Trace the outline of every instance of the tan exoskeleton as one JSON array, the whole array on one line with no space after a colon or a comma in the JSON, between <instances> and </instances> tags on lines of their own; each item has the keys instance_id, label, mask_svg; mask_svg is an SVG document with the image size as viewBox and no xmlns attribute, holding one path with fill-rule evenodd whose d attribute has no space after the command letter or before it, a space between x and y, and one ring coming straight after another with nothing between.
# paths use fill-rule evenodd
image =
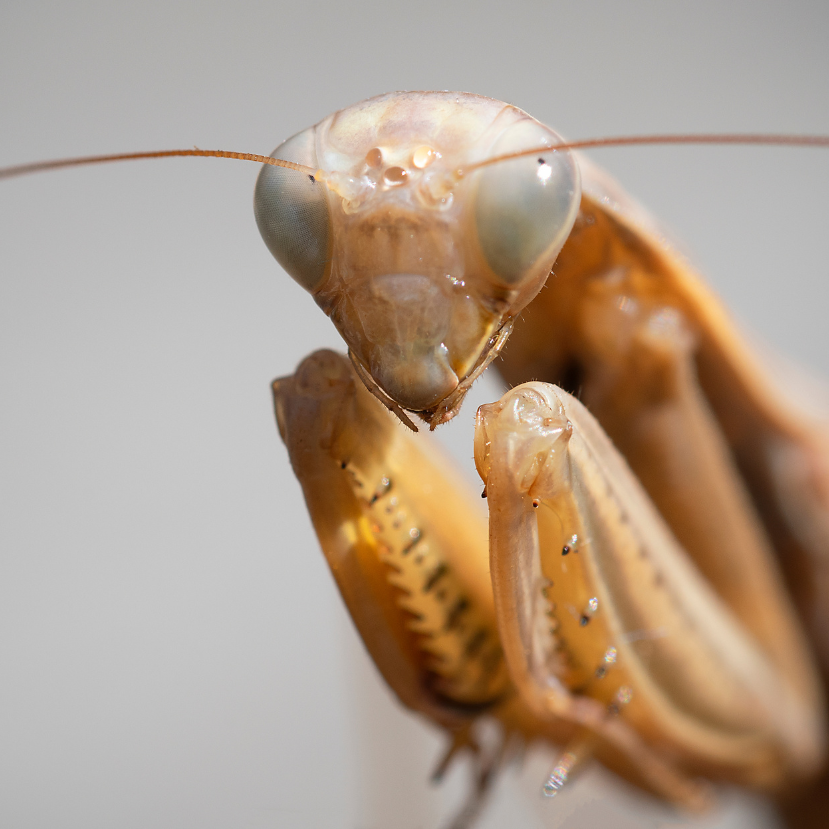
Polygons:
<instances>
[{"instance_id":1,"label":"tan exoskeleton","mask_svg":"<svg viewBox=\"0 0 829 829\"><path fill-rule=\"evenodd\" d=\"M708 802L706 791L658 753L620 717L608 715L608 705L623 708L629 690L614 676L602 685L612 691L604 703L564 693L556 709L533 708L510 679L498 632L488 565L486 518L479 499L469 492L426 437L408 434L361 385L345 357L323 350L303 360L295 375L273 382L278 429L286 444L329 566L360 634L381 673L402 702L447 730L453 740L437 772L438 777L458 750L470 746L478 755L478 783L455 825L463 827L477 810L496 770L521 744L539 740L569 745L569 755L581 762L593 754L631 782L687 807L698 810ZM500 746L478 748L472 727L481 716L496 718L504 728ZM594 660L597 669L607 664L606 651ZM551 781L548 792L554 795L559 783ZM597 740L584 739L588 729Z\"/></svg>"},{"instance_id":2,"label":"tan exoskeleton","mask_svg":"<svg viewBox=\"0 0 829 829\"><path fill-rule=\"evenodd\" d=\"M326 554L354 619L382 673L403 702L466 740L468 721L516 696L524 725L505 729L547 737L576 739L547 784L552 792L589 753L665 797L690 805L701 803L696 777L734 781L771 791L795 788L820 772L825 748L824 704L818 675L783 584L788 586L820 665L829 664L829 453L825 433L784 406L720 307L649 217L602 174L557 146L560 137L514 107L479 96L453 93L398 93L375 98L335 114L278 147L273 156L303 165L312 175L266 166L260 175L255 202L258 225L272 253L329 314L348 345L352 365L368 389L412 429L406 409L434 426L456 415L469 385L498 353L507 382L553 381L580 398L538 383L516 389L480 412L475 451L490 509L490 562L497 622L509 680L495 651L466 660L477 630L492 649L494 632L482 560L471 511L455 506L436 466L393 459L394 431L374 414L353 418L342 398L323 415L317 399L349 380L343 366L326 357L320 374L307 365L275 386L279 422ZM404 483L418 518L409 539L450 538L462 548L438 554L417 575L401 565L408 541L395 551L379 504ZM442 622L421 608L435 583L452 574L454 604ZM458 637L442 670L433 658L450 632ZM458 614L469 615L471 628L455 631Z\"/></svg>"}]
</instances>

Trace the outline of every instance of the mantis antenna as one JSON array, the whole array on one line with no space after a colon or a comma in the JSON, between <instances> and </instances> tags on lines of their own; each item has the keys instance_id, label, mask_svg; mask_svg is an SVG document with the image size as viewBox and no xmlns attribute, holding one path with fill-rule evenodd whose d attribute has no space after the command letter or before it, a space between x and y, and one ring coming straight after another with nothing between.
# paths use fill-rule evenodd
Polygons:
<instances>
[{"instance_id":1,"label":"mantis antenna","mask_svg":"<svg viewBox=\"0 0 829 829\"><path fill-rule=\"evenodd\" d=\"M656 134L586 139L555 144L492 157L456 171L459 178L481 168L512 159L539 154L553 150L586 149L627 146L666 145L744 145L829 148L829 136L736 133L732 134ZM205 150L194 148L144 152L123 153L89 156L35 162L0 168L0 179L65 168L121 161L191 156L223 158L248 161L296 170L314 177L317 171L307 166L265 155L221 150Z\"/></svg>"},{"instance_id":2,"label":"mantis antenna","mask_svg":"<svg viewBox=\"0 0 829 829\"><path fill-rule=\"evenodd\" d=\"M220 150L203 150L194 148L171 150L112 154L43 161L0 168L0 179L77 166L82 166L119 161L189 156L225 158L249 161L296 170L311 175L316 171L300 164L263 155Z\"/></svg>"},{"instance_id":3,"label":"mantis antenna","mask_svg":"<svg viewBox=\"0 0 829 829\"><path fill-rule=\"evenodd\" d=\"M829 148L829 136L772 134L735 133L736 134L662 134L625 136L568 141L496 156L476 163L457 171L457 175L461 176L478 169L508 160L539 154L553 150L570 150L633 146L662 145L738 145L815 147Z\"/></svg>"}]
</instances>

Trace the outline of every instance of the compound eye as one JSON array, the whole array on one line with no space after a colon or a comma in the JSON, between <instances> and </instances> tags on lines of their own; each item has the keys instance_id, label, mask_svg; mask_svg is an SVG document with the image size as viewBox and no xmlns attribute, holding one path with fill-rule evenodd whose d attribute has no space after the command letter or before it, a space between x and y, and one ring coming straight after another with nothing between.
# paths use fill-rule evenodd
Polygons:
<instances>
[{"instance_id":1,"label":"compound eye","mask_svg":"<svg viewBox=\"0 0 829 829\"><path fill-rule=\"evenodd\" d=\"M254 197L254 211L258 228L269 250L288 274L304 288L311 292L317 289L323 281L329 256L331 229L326 186L305 173L275 166L264 165L258 176ZM314 132L311 128L292 137L277 147L270 156L299 163L317 170Z\"/></svg>"},{"instance_id":2,"label":"compound eye","mask_svg":"<svg viewBox=\"0 0 829 829\"><path fill-rule=\"evenodd\" d=\"M578 168L571 152L552 150L497 163L483 168L479 172L474 204L474 218L481 251L495 275L506 285L515 286L543 264L551 268L574 223L580 203L580 180ZM526 120L511 125L495 141L489 152L490 157L563 142L558 135L537 122Z\"/></svg>"}]
</instances>

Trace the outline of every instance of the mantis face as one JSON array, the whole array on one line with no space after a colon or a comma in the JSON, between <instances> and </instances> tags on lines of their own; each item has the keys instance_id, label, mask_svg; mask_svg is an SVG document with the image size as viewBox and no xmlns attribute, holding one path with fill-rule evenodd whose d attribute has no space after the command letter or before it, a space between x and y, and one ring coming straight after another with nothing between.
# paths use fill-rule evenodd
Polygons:
<instances>
[{"instance_id":1,"label":"mantis face","mask_svg":"<svg viewBox=\"0 0 829 829\"><path fill-rule=\"evenodd\" d=\"M576 218L580 199L579 172L572 155L564 150L516 159L464 173L464 169L498 155L561 143L558 135L517 108L481 96L450 93L389 93L341 111L279 145L272 155L319 171L311 176L276 167L264 167L257 182L254 206L258 226L271 252L295 280L308 290L337 327L364 382L378 394L435 425L454 416L472 380L497 353L509 333L514 316L540 291Z\"/></svg>"}]
</instances>

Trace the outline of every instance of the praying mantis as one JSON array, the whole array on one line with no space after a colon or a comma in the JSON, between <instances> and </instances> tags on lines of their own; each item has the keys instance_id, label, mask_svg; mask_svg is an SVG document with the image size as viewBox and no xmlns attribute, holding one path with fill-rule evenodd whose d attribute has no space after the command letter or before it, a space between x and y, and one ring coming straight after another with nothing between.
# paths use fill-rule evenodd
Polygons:
<instances>
[{"instance_id":1,"label":"praying mantis","mask_svg":"<svg viewBox=\"0 0 829 829\"><path fill-rule=\"evenodd\" d=\"M452 93L396 93L357 105L288 140L275 154L298 169L265 168L254 200L260 230L273 254L329 315L346 341L356 376L406 427L415 428L405 410L413 411L433 428L455 416L471 383L503 349L518 314L526 308L528 335L503 357L507 379L553 378L585 398L599 424L559 391L519 386L498 407L482 407L476 434L476 462L490 500L490 563L500 637L518 697L543 719L584 729L625 759L620 769L648 763L648 747L625 739L650 734L655 769L707 774L763 787L818 773L824 756L822 692L760 526L770 533L793 583L799 569L812 605L801 609L818 652L825 648L822 600L826 585L828 449L823 432L778 411L759 370L712 297L695 280L645 213L590 167L582 166L586 195L580 196L578 168L554 133L500 102ZM402 562L424 535L449 532L407 515L430 510L407 492L385 509L410 528L410 540L389 541L388 517L372 512L410 466L416 480L435 477L412 462L382 467L383 439L375 427L351 425L347 395L317 414L345 373L321 358L321 370L304 364L289 391L284 380L274 385L278 420L326 553L344 597L381 671L406 704L439 720L432 707L471 704L444 688L460 668L434 667L432 645L457 627L456 608L485 615L486 599L460 584L440 626L420 605L439 578L465 568L452 553L428 552L419 579ZM659 639L662 604L670 617L665 650L651 640L639 649L651 715L663 707L663 726L645 723L610 738L621 705L637 695L629 685L596 688L624 639ZM411 679L396 681L408 659L399 633L386 642L369 619L376 573L350 570L370 546L405 619L398 624L426 641L425 664L408 654ZM584 628L607 603L617 634L580 646L562 604ZM686 805L699 804L680 779L646 784ZM551 561L588 547L597 551L573 584L572 565ZM552 773L549 785L557 791L583 747ZM649 494L643 492L602 428L609 431ZM472 621L472 635L491 642L491 626ZM502 666L488 652L486 676L494 682ZM771 662L740 638L748 628ZM364 503L369 530L361 530L354 501ZM573 433L587 441L574 457L567 449ZM777 717L741 720L754 706ZM454 519L440 513L445 494L430 506L445 525ZM473 675L483 671L464 639ZM436 672L443 691L425 692ZM779 735L754 742L767 726ZM469 737L455 726L455 746ZM471 520L454 508L459 524Z\"/></svg>"},{"instance_id":2,"label":"praying mantis","mask_svg":"<svg viewBox=\"0 0 829 829\"><path fill-rule=\"evenodd\" d=\"M434 409L428 413L435 423L446 418L447 415L455 415L457 408L456 403L462 395L452 400L449 405L442 409L433 407L436 402L442 402L448 395L437 395L430 399L427 392L426 397L412 396L411 389L419 384L424 385L422 380L411 374L411 366L407 363L401 363L398 352L398 362L395 367L394 371L383 374L382 367L376 371L368 371L365 363L371 361L364 356L362 361L359 356L355 362L358 371L363 381L367 381L367 385L371 386L374 385L374 392L380 391L380 397L385 397L385 402L393 409L397 408L397 414L403 418L408 417L402 409L413 409L423 411ZM322 168L323 172L328 175L316 176L316 165L313 165L313 172L309 174L316 179L310 184L318 188L322 186L329 188L330 192L334 193L341 198L347 199L351 205L349 215L354 215L359 213L360 207L359 201L362 196L359 192L355 192L349 189L355 186L353 182L336 180L330 173L338 171ZM546 274L549 270L549 264L556 258L557 248L554 252L550 252L552 248L560 247L559 242L563 245L567 234L564 230L560 235L565 237L552 242L548 239L540 242L534 242L551 261L543 260L548 263L543 267L535 260L540 260L544 258L536 249L529 257L531 264L535 265L538 272L534 277L536 287L540 287L546 277ZM500 350L503 344L503 340L497 340L497 333L503 329L503 321L500 325L492 322L487 322L483 329L473 336L471 333L467 337L462 330L456 336L471 338L478 343L492 341L494 337L496 342L491 342L493 349L497 349L496 353ZM523 351L524 355L517 357L519 364L522 360L525 364L534 359L538 360L538 348L530 341L525 341L523 345L518 345L513 351L520 353ZM446 200L448 194L455 195L447 186L445 182L437 181L428 194L437 201ZM382 157L374 167L379 169L384 175L388 174L389 169L394 168L397 170L406 170L402 163L392 165L388 164L383 168L382 164L383 160ZM561 211L570 217L564 222L565 226L568 222L576 221L576 211L573 198L571 198L571 204ZM489 251L487 255L489 262L502 260L509 255L509 251ZM607 302L600 297L594 299L598 304L600 314L606 313L609 306ZM405 187L406 183L401 180L394 181L394 175L385 183L390 187ZM502 290L501 292L502 296L496 297L494 304L497 307L507 301L506 294L510 292ZM327 297L326 301L328 302L327 310L333 315L335 315L332 309L336 304L336 298ZM783 643L780 647L780 651L786 651L791 649L790 643L793 640L784 638ZM662 322L666 323L668 330L673 325L676 331L676 320L666 319L663 313ZM574 380L571 376L568 381L573 391L579 391L579 383ZM598 216L594 216L592 222L588 221L585 224L587 227L602 223ZM807 754L815 755L819 754L819 748L815 747L811 747L805 750ZM401 383L397 388L393 385L401 376L405 376L409 378L405 383ZM545 170L548 165L546 160L542 159L538 163L538 169ZM317 250L317 256L322 258L322 271L329 260L325 258L325 251L322 256ZM512 359L510 349L505 352L508 368ZM473 360L473 364L464 366L467 374L476 367ZM471 319L469 310L460 312L462 318ZM806 765L816 765L818 761L813 758L806 761ZM624 298L628 295L623 291L613 298L615 299ZM800 683L806 687L810 684L811 680L807 678ZM513 369L507 368L507 373L511 370L517 372L522 369L516 367L513 361ZM480 234L486 236L493 234L492 226L486 233ZM518 276L512 276L507 280L508 284L510 280L519 281ZM356 351L358 349L353 342L349 342L349 346ZM805 707L816 707L814 699ZM420 305L424 304L423 296L417 301ZM571 375L575 373L575 369L567 368ZM800 729L805 732L809 732L810 728L807 727ZM431 163L430 161L422 166L427 169ZM543 204L539 209L542 213L546 209ZM636 458L628 456L628 459L631 463ZM492 206L483 208L484 212L488 209L492 211ZM395 289L396 290L387 292L392 295L399 289ZM496 175L500 172L502 172L493 167ZM518 304L525 300L526 297L520 298ZM813 693L806 690L806 697ZM395 253L393 249L389 256L394 256ZM575 188L571 186L571 193L575 192ZM407 148L405 152L410 152L412 148ZM401 178L400 173L396 173L399 180ZM532 289L527 289L527 293L532 293ZM789 626L789 622L784 622L784 626ZM619 274L617 274L612 278L619 278ZM600 346L607 346L607 343L601 344L600 342ZM522 342L519 340L515 340L516 344ZM315 265L319 266L320 262L318 260ZM272 245L278 247L279 242ZM392 274L400 272L392 270ZM491 219L496 224L497 226L497 220ZM509 152L509 147L503 152ZM448 251L445 245L443 251ZM368 151L375 148L369 147ZM300 161L300 165L306 162ZM507 169L505 163L503 169ZM399 267L396 263L393 267ZM323 272L322 278L326 278ZM528 351L529 357L525 355ZM419 148L414 148L415 152ZM447 154L445 149L443 154ZM613 351L611 343L611 353ZM562 370L564 374L568 372ZM433 249L430 253L434 254ZM513 318L509 315L508 319ZM362 324L366 325L365 320ZM794 646L795 649L800 646ZM588 235L590 231L586 231ZM304 249L308 249L306 245ZM477 159L472 159L473 162ZM531 160L536 163L534 159ZM314 285L315 288L319 286Z\"/></svg>"}]
</instances>

